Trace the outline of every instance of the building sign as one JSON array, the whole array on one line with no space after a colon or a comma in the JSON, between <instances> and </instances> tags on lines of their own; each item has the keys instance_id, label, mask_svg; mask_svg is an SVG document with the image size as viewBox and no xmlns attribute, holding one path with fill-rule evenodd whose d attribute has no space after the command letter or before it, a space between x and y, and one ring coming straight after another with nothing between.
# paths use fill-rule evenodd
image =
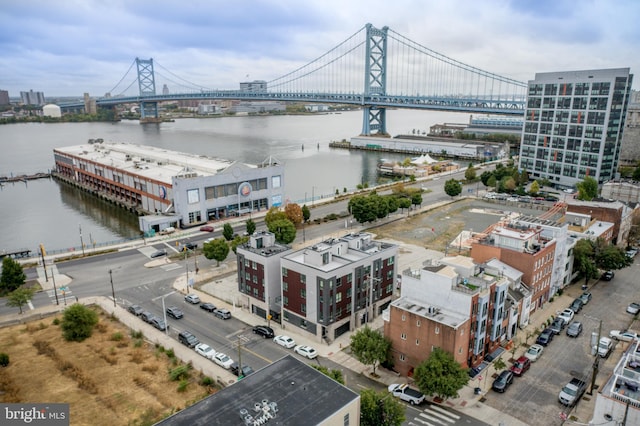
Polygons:
<instances>
[{"instance_id":1,"label":"building sign","mask_svg":"<svg viewBox=\"0 0 640 426\"><path fill-rule=\"evenodd\" d=\"M161 199L165 200L167 197L167 190L164 186L160 186L159 189L159 191Z\"/></svg>"},{"instance_id":2,"label":"building sign","mask_svg":"<svg viewBox=\"0 0 640 426\"><path fill-rule=\"evenodd\" d=\"M239 185L238 191L238 195L243 197L247 197L251 195L252 191L252 187L250 183L248 182L244 182Z\"/></svg>"},{"instance_id":3,"label":"building sign","mask_svg":"<svg viewBox=\"0 0 640 426\"><path fill-rule=\"evenodd\" d=\"M280 195L276 195L272 196L272 206L273 206L277 207L282 205L282 196Z\"/></svg>"}]
</instances>

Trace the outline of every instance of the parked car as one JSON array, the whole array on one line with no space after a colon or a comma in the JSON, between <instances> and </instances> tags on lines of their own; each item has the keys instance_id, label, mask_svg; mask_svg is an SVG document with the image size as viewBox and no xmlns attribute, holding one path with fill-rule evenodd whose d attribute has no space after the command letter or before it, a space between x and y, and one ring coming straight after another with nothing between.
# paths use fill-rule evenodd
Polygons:
<instances>
[{"instance_id":1,"label":"parked car","mask_svg":"<svg viewBox=\"0 0 640 426\"><path fill-rule=\"evenodd\" d=\"M156 328L161 331L165 331L167 328L167 326L164 320L160 318L156 317L155 317L151 320L150 324L154 326Z\"/></svg>"},{"instance_id":2,"label":"parked car","mask_svg":"<svg viewBox=\"0 0 640 426\"><path fill-rule=\"evenodd\" d=\"M548 329L543 330L536 340L536 343L541 345L543 346L547 346L553 339L554 334L552 330L550 328L546 328Z\"/></svg>"},{"instance_id":3,"label":"parked car","mask_svg":"<svg viewBox=\"0 0 640 426\"><path fill-rule=\"evenodd\" d=\"M615 277L615 273L612 271L607 271L602 274L601 279L605 281L609 281L613 279Z\"/></svg>"},{"instance_id":4,"label":"parked car","mask_svg":"<svg viewBox=\"0 0 640 426\"><path fill-rule=\"evenodd\" d=\"M204 225L206 226L201 226L199 230L203 232L214 232L214 227L209 225Z\"/></svg>"},{"instance_id":5,"label":"parked car","mask_svg":"<svg viewBox=\"0 0 640 426\"><path fill-rule=\"evenodd\" d=\"M534 362L538 359L539 359L543 351L544 347L538 344L532 344L526 352L524 356Z\"/></svg>"},{"instance_id":6,"label":"parked car","mask_svg":"<svg viewBox=\"0 0 640 426\"><path fill-rule=\"evenodd\" d=\"M513 381L514 376L512 372L508 370L503 370L499 375L494 381L492 385L492 389L498 392L503 393L510 386Z\"/></svg>"},{"instance_id":7,"label":"parked car","mask_svg":"<svg viewBox=\"0 0 640 426\"><path fill-rule=\"evenodd\" d=\"M309 359L314 359L318 356L317 351L313 348L309 346L303 345L296 345L293 351L300 355L307 357Z\"/></svg>"},{"instance_id":8,"label":"parked car","mask_svg":"<svg viewBox=\"0 0 640 426\"><path fill-rule=\"evenodd\" d=\"M175 319L179 319L183 318L184 314L178 307L174 306L169 306L171 307L166 308L166 311L167 315Z\"/></svg>"},{"instance_id":9,"label":"parked car","mask_svg":"<svg viewBox=\"0 0 640 426\"><path fill-rule=\"evenodd\" d=\"M560 334L565 327L566 324L563 318L556 318L552 323L549 328L553 333L557 335Z\"/></svg>"},{"instance_id":10,"label":"parked car","mask_svg":"<svg viewBox=\"0 0 640 426\"><path fill-rule=\"evenodd\" d=\"M245 377L254 372L254 371L251 367L247 365L243 365L241 369L239 368L237 363L234 362L231 366L230 369L232 373L239 377Z\"/></svg>"},{"instance_id":11,"label":"parked car","mask_svg":"<svg viewBox=\"0 0 640 426\"><path fill-rule=\"evenodd\" d=\"M412 405L420 405L425 399L425 395L421 392L408 386L407 384L390 384L388 387L388 391L394 396L400 398L401 400L409 402Z\"/></svg>"},{"instance_id":12,"label":"parked car","mask_svg":"<svg viewBox=\"0 0 640 426\"><path fill-rule=\"evenodd\" d=\"M231 313L229 310L221 308L216 308L213 312L213 314L217 317L221 319L230 319L231 317Z\"/></svg>"},{"instance_id":13,"label":"parked car","mask_svg":"<svg viewBox=\"0 0 640 426\"><path fill-rule=\"evenodd\" d=\"M566 323L570 323L573 319L575 314L573 310L569 308L565 308L562 312L559 313L558 317L563 319Z\"/></svg>"},{"instance_id":14,"label":"parked car","mask_svg":"<svg viewBox=\"0 0 640 426\"><path fill-rule=\"evenodd\" d=\"M137 316L139 316L144 312L143 308L139 305L130 305L127 309L129 312Z\"/></svg>"},{"instance_id":15,"label":"parked car","mask_svg":"<svg viewBox=\"0 0 640 426\"><path fill-rule=\"evenodd\" d=\"M626 310L626 312L631 314L636 315L640 312L640 304L635 302L631 302L633 303L629 304Z\"/></svg>"},{"instance_id":16,"label":"parked car","mask_svg":"<svg viewBox=\"0 0 640 426\"><path fill-rule=\"evenodd\" d=\"M195 350L197 353L210 360L214 360L213 359L216 354L215 350L211 347L208 345L204 343L200 343L195 346Z\"/></svg>"},{"instance_id":17,"label":"parked car","mask_svg":"<svg viewBox=\"0 0 640 426\"><path fill-rule=\"evenodd\" d=\"M221 366L226 369L230 369L231 367L234 363L233 359L232 359L225 354L221 352L220 352L215 355L213 359L215 363Z\"/></svg>"},{"instance_id":18,"label":"parked car","mask_svg":"<svg viewBox=\"0 0 640 426\"><path fill-rule=\"evenodd\" d=\"M154 317L156 316L150 312L146 311L145 311L140 314L140 318L144 321L150 324Z\"/></svg>"},{"instance_id":19,"label":"parked car","mask_svg":"<svg viewBox=\"0 0 640 426\"><path fill-rule=\"evenodd\" d=\"M637 249L630 249L626 251L627 258L628 257L632 259L637 255L638 251Z\"/></svg>"},{"instance_id":20,"label":"parked car","mask_svg":"<svg viewBox=\"0 0 640 426\"><path fill-rule=\"evenodd\" d=\"M607 337L601 337L597 348L598 354L599 356L603 358L607 357L611 350L613 345L612 339L611 339Z\"/></svg>"},{"instance_id":21,"label":"parked car","mask_svg":"<svg viewBox=\"0 0 640 426\"><path fill-rule=\"evenodd\" d=\"M289 349L294 347L296 344L294 340L290 337L285 335L277 335L273 340L275 343Z\"/></svg>"},{"instance_id":22,"label":"parked car","mask_svg":"<svg viewBox=\"0 0 640 426\"><path fill-rule=\"evenodd\" d=\"M592 297L592 294L589 292L583 292L579 297L583 304L584 305L588 304Z\"/></svg>"},{"instance_id":23,"label":"parked car","mask_svg":"<svg viewBox=\"0 0 640 426\"><path fill-rule=\"evenodd\" d=\"M198 295L191 293L192 294L187 294L185 297L185 301L186 301L193 304L198 304L200 303L200 299Z\"/></svg>"},{"instance_id":24,"label":"parked car","mask_svg":"<svg viewBox=\"0 0 640 426\"><path fill-rule=\"evenodd\" d=\"M204 303L200 305L200 308L207 311L212 312L216 309L217 309L216 306L211 303Z\"/></svg>"},{"instance_id":25,"label":"parked car","mask_svg":"<svg viewBox=\"0 0 640 426\"><path fill-rule=\"evenodd\" d=\"M270 327L262 325L257 325L252 328L253 333L261 336L264 338L273 338L275 335L273 329Z\"/></svg>"},{"instance_id":26,"label":"parked car","mask_svg":"<svg viewBox=\"0 0 640 426\"><path fill-rule=\"evenodd\" d=\"M567 336L574 337L578 337L582 331L583 327L581 322L577 321L573 321L568 327L566 332Z\"/></svg>"},{"instance_id":27,"label":"parked car","mask_svg":"<svg viewBox=\"0 0 640 426\"><path fill-rule=\"evenodd\" d=\"M573 313L579 313L583 306L582 300L580 298L576 298L571 304L569 308L575 312Z\"/></svg>"},{"instance_id":28,"label":"parked car","mask_svg":"<svg viewBox=\"0 0 640 426\"><path fill-rule=\"evenodd\" d=\"M513 366L511 368L511 372L516 376L521 376L530 368L531 364L531 360L525 356L521 356L521 357L517 359Z\"/></svg>"},{"instance_id":29,"label":"parked car","mask_svg":"<svg viewBox=\"0 0 640 426\"><path fill-rule=\"evenodd\" d=\"M181 343L193 349L196 345L200 343L196 336L185 330L185 331L180 332L178 336Z\"/></svg>"},{"instance_id":30,"label":"parked car","mask_svg":"<svg viewBox=\"0 0 640 426\"><path fill-rule=\"evenodd\" d=\"M560 403L567 406L574 406L580 399L584 393L586 389L586 382L577 378L572 378L568 384L564 386L560 393L558 398Z\"/></svg>"},{"instance_id":31,"label":"parked car","mask_svg":"<svg viewBox=\"0 0 640 426\"><path fill-rule=\"evenodd\" d=\"M634 331L630 330L611 330L608 336L614 340L616 340L628 342L638 339L638 333Z\"/></svg>"},{"instance_id":32,"label":"parked car","mask_svg":"<svg viewBox=\"0 0 640 426\"><path fill-rule=\"evenodd\" d=\"M156 258L166 256L167 254L166 250L162 249L163 250L158 250L154 252L150 255L150 258Z\"/></svg>"}]
</instances>

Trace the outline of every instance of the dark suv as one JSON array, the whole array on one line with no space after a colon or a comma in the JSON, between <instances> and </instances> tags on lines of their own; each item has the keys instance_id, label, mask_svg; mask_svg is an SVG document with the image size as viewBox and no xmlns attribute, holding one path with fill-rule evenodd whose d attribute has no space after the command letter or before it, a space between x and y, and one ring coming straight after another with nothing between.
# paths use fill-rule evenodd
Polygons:
<instances>
[{"instance_id":1,"label":"dark suv","mask_svg":"<svg viewBox=\"0 0 640 426\"><path fill-rule=\"evenodd\" d=\"M266 339L267 338L272 338L276 335L275 334L272 328L262 325L257 325L253 327L253 333L261 336Z\"/></svg>"},{"instance_id":2,"label":"dark suv","mask_svg":"<svg viewBox=\"0 0 640 426\"><path fill-rule=\"evenodd\" d=\"M571 309L576 313L578 313L582 308L584 304L580 298L576 298L571 304L569 307Z\"/></svg>"},{"instance_id":3,"label":"dark suv","mask_svg":"<svg viewBox=\"0 0 640 426\"><path fill-rule=\"evenodd\" d=\"M167 315L174 318L174 319L178 319L183 318L184 314L183 313L179 308L175 306L171 306L166 309L166 311Z\"/></svg>"},{"instance_id":4,"label":"dark suv","mask_svg":"<svg viewBox=\"0 0 640 426\"><path fill-rule=\"evenodd\" d=\"M549 328L553 333L557 335L561 333L565 326L566 325L565 321L561 318L556 318L552 323Z\"/></svg>"},{"instance_id":5,"label":"dark suv","mask_svg":"<svg viewBox=\"0 0 640 426\"><path fill-rule=\"evenodd\" d=\"M238 364L234 362L231 366L230 369L232 373L239 377L241 376L244 377L248 376L248 375L253 373L254 371L251 367L247 365L243 365L242 367L242 371L241 373Z\"/></svg>"},{"instance_id":6,"label":"dark suv","mask_svg":"<svg viewBox=\"0 0 640 426\"><path fill-rule=\"evenodd\" d=\"M196 345L200 343L196 336L187 331L183 331L179 333L179 341L183 344L191 348L195 347Z\"/></svg>"},{"instance_id":7,"label":"dark suv","mask_svg":"<svg viewBox=\"0 0 640 426\"><path fill-rule=\"evenodd\" d=\"M128 311L133 314L137 316L140 316L144 311L144 309L139 305L132 305L128 307Z\"/></svg>"},{"instance_id":8,"label":"dark suv","mask_svg":"<svg viewBox=\"0 0 640 426\"><path fill-rule=\"evenodd\" d=\"M547 328L539 335L536 341L536 343L541 345L543 346L547 346L553 339L554 334L552 330L549 328Z\"/></svg>"}]
</instances>

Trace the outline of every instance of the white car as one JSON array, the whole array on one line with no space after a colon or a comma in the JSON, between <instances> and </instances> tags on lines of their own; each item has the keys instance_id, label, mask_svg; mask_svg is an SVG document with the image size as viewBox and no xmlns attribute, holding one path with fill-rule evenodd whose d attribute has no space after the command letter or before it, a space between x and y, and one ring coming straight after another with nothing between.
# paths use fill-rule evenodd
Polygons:
<instances>
[{"instance_id":1,"label":"white car","mask_svg":"<svg viewBox=\"0 0 640 426\"><path fill-rule=\"evenodd\" d=\"M199 344L195 346L195 351L199 354L210 360L214 360L213 359L216 354L215 350L208 345L203 343L199 343Z\"/></svg>"},{"instance_id":2,"label":"white car","mask_svg":"<svg viewBox=\"0 0 640 426\"><path fill-rule=\"evenodd\" d=\"M221 352L218 352L214 357L214 362L222 367L226 369L229 369L234 362L233 359L232 359L225 354Z\"/></svg>"},{"instance_id":3,"label":"white car","mask_svg":"<svg viewBox=\"0 0 640 426\"><path fill-rule=\"evenodd\" d=\"M635 331L629 330L611 330L609 334L609 337L615 340L618 340L628 342L638 339L638 335Z\"/></svg>"},{"instance_id":4,"label":"white car","mask_svg":"<svg viewBox=\"0 0 640 426\"><path fill-rule=\"evenodd\" d=\"M185 296L185 301L186 301L193 304L198 304L200 303L200 299L198 295L193 293Z\"/></svg>"},{"instance_id":5,"label":"white car","mask_svg":"<svg viewBox=\"0 0 640 426\"><path fill-rule=\"evenodd\" d=\"M313 348L309 346L303 345L297 345L299 346L295 346L294 351L295 352L300 355L304 356L310 359L313 359L317 357L317 351Z\"/></svg>"},{"instance_id":6,"label":"white car","mask_svg":"<svg viewBox=\"0 0 640 426\"><path fill-rule=\"evenodd\" d=\"M565 322L565 324L568 324L573 320L575 313L572 309L568 308L567 308L558 314L558 318L562 318Z\"/></svg>"},{"instance_id":7,"label":"white car","mask_svg":"<svg viewBox=\"0 0 640 426\"><path fill-rule=\"evenodd\" d=\"M277 344L289 349L294 347L296 344L294 340L290 337L285 335L278 335L272 340Z\"/></svg>"},{"instance_id":8,"label":"white car","mask_svg":"<svg viewBox=\"0 0 640 426\"><path fill-rule=\"evenodd\" d=\"M525 357L529 359L533 362L535 362L541 355L544 349L542 345L536 344L532 344L525 354Z\"/></svg>"},{"instance_id":9,"label":"white car","mask_svg":"<svg viewBox=\"0 0 640 426\"><path fill-rule=\"evenodd\" d=\"M626 311L626 312L631 314L636 315L639 313L640 313L640 304L635 302L632 303L627 306Z\"/></svg>"}]
</instances>

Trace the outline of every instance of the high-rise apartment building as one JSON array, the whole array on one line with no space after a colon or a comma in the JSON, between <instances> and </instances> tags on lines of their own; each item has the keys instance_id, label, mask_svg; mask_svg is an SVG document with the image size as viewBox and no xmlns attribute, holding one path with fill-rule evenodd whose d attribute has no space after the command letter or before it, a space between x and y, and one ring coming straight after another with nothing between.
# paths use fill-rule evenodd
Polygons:
<instances>
[{"instance_id":1,"label":"high-rise apartment building","mask_svg":"<svg viewBox=\"0 0 640 426\"><path fill-rule=\"evenodd\" d=\"M627 107L630 96L633 76L628 68L561 72L537 73L534 80L529 82L525 120L520 152L519 167L527 171L531 178L546 178L558 187L572 187L587 176L593 177L601 184L613 178L617 170Z\"/></svg>"},{"instance_id":2,"label":"high-rise apartment building","mask_svg":"<svg viewBox=\"0 0 640 426\"><path fill-rule=\"evenodd\" d=\"M10 103L9 95L8 91L4 90L0 90L0 106L9 105Z\"/></svg>"},{"instance_id":3,"label":"high-rise apartment building","mask_svg":"<svg viewBox=\"0 0 640 426\"><path fill-rule=\"evenodd\" d=\"M45 98L43 92L34 92L32 89L28 92L20 91L21 100L24 105L33 105L37 106L45 104Z\"/></svg>"}]
</instances>

